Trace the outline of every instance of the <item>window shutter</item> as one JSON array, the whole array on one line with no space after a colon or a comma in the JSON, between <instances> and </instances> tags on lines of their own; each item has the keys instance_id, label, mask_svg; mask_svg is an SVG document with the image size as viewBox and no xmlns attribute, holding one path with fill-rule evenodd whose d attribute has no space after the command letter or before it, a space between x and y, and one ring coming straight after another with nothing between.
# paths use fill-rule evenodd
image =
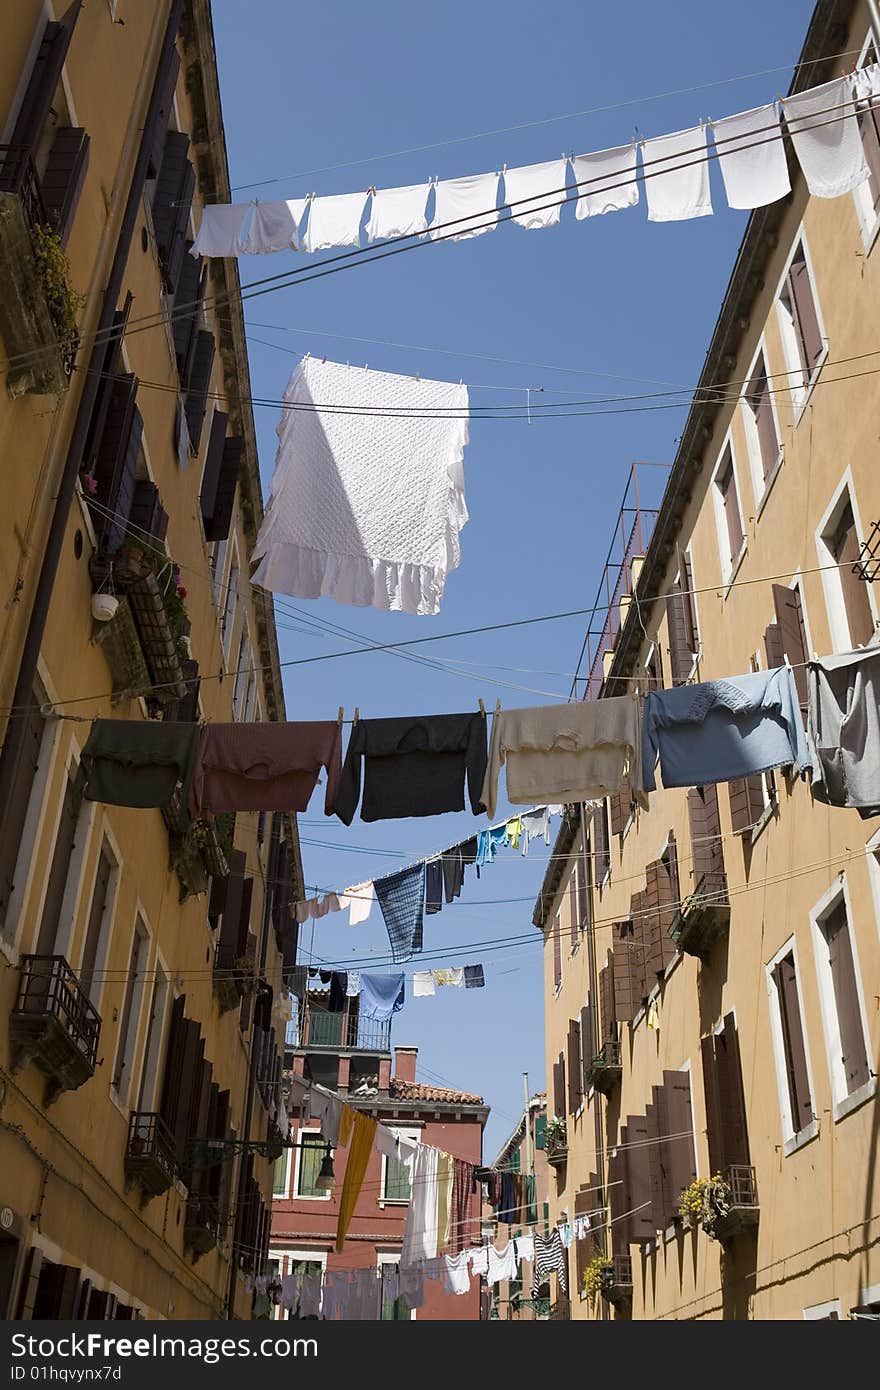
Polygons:
<instances>
[{"instance_id":1,"label":"window shutter","mask_svg":"<svg viewBox=\"0 0 880 1390\"><path fill-rule=\"evenodd\" d=\"M672 1214L667 1167L669 1159L663 1139L664 1133L663 1089L654 1085L652 1089L652 1102L645 1107L645 1126L651 1142L646 1150L648 1157L648 1171L651 1189L652 1207L656 1228L663 1230L668 1223Z\"/></svg>"},{"instance_id":2,"label":"window shutter","mask_svg":"<svg viewBox=\"0 0 880 1390\"><path fill-rule=\"evenodd\" d=\"M828 948L835 1002L839 1025L842 1060L849 1094L868 1082L871 1074L865 1046L851 938L845 903L842 899L822 925Z\"/></svg>"},{"instance_id":3,"label":"window shutter","mask_svg":"<svg viewBox=\"0 0 880 1390\"><path fill-rule=\"evenodd\" d=\"M231 968L232 961L240 954L239 943L244 885L246 881L244 874L246 862L246 853L234 848L227 857L230 871L227 879L222 881L226 884L218 944L218 962L221 968Z\"/></svg>"},{"instance_id":4,"label":"window shutter","mask_svg":"<svg viewBox=\"0 0 880 1390\"><path fill-rule=\"evenodd\" d=\"M671 678L673 687L686 682L692 667L692 654L688 648L683 607L684 602L680 589L680 583L677 579L666 599L666 609Z\"/></svg>"},{"instance_id":5,"label":"window shutter","mask_svg":"<svg viewBox=\"0 0 880 1390\"><path fill-rule=\"evenodd\" d=\"M34 1315L34 1309L43 1262L43 1255L41 1250L35 1246L31 1246L27 1252L21 1283L17 1316L19 1320L31 1320Z\"/></svg>"},{"instance_id":6,"label":"window shutter","mask_svg":"<svg viewBox=\"0 0 880 1390\"><path fill-rule=\"evenodd\" d=\"M766 376L762 373L756 396L753 401L753 406L762 464L762 472L765 479L769 477L779 457L780 447L768 384Z\"/></svg>"},{"instance_id":7,"label":"window shutter","mask_svg":"<svg viewBox=\"0 0 880 1390\"><path fill-rule=\"evenodd\" d=\"M173 292L176 286L184 252L185 237L195 186L195 173L187 157L190 143L188 134L176 131L168 131L165 137L161 165L155 187L152 210L154 230L166 287Z\"/></svg>"},{"instance_id":8,"label":"window shutter","mask_svg":"<svg viewBox=\"0 0 880 1390\"><path fill-rule=\"evenodd\" d=\"M169 1128L173 1128L180 1090L180 1067L185 1029L185 995L179 995L173 1002L166 1050L162 1089L159 1110L160 1115Z\"/></svg>"},{"instance_id":9,"label":"window shutter","mask_svg":"<svg viewBox=\"0 0 880 1390\"><path fill-rule=\"evenodd\" d=\"M554 918L552 929L553 947L554 988L558 989L562 981L562 962L560 914L557 912Z\"/></svg>"},{"instance_id":10,"label":"window shutter","mask_svg":"<svg viewBox=\"0 0 880 1390\"><path fill-rule=\"evenodd\" d=\"M207 526L213 513L216 499L218 481L223 454L229 414L216 409L213 414L205 458L200 491L200 504L203 522Z\"/></svg>"},{"instance_id":11,"label":"window shutter","mask_svg":"<svg viewBox=\"0 0 880 1390\"><path fill-rule=\"evenodd\" d=\"M832 545L833 555L839 566L839 573L851 642L853 646L866 643L871 640L874 630L873 619L867 594L867 585L853 568L859 560L860 547L852 507L848 501L838 522Z\"/></svg>"},{"instance_id":12,"label":"window shutter","mask_svg":"<svg viewBox=\"0 0 880 1390\"><path fill-rule=\"evenodd\" d=\"M87 1316L87 1320L113 1320L115 1316L117 1300L115 1295L108 1291L93 1289L89 1300Z\"/></svg>"},{"instance_id":13,"label":"window shutter","mask_svg":"<svg viewBox=\"0 0 880 1390\"><path fill-rule=\"evenodd\" d=\"M598 980L600 1004L600 1031L599 1038L600 1048L604 1047L606 1043L617 1041L617 1017L615 1008L614 975L613 966L606 964L599 972Z\"/></svg>"},{"instance_id":14,"label":"window shutter","mask_svg":"<svg viewBox=\"0 0 880 1390\"><path fill-rule=\"evenodd\" d=\"M215 353L215 342L213 334L206 330L198 330L194 352L192 369L187 387L184 409L192 453L198 453Z\"/></svg>"},{"instance_id":15,"label":"window shutter","mask_svg":"<svg viewBox=\"0 0 880 1390\"><path fill-rule=\"evenodd\" d=\"M613 939L612 961L613 965L613 986L615 1017L618 1022L631 1021L639 1010L642 999L642 974L635 956L641 952L641 942L636 942L633 923L629 920L614 923L612 927Z\"/></svg>"},{"instance_id":16,"label":"window shutter","mask_svg":"<svg viewBox=\"0 0 880 1390\"><path fill-rule=\"evenodd\" d=\"M639 1002L648 994L647 951L649 936L646 897L645 890L631 896L631 912L634 947L632 952L635 973L634 979L639 992Z\"/></svg>"},{"instance_id":17,"label":"window shutter","mask_svg":"<svg viewBox=\"0 0 880 1390\"><path fill-rule=\"evenodd\" d=\"M787 655L791 665L801 707L805 709L807 704L807 676L805 664L807 657L807 643L800 594L798 589L792 589L774 584L772 590L777 624L779 631L783 655L782 660L773 664L780 665Z\"/></svg>"},{"instance_id":18,"label":"window shutter","mask_svg":"<svg viewBox=\"0 0 880 1390\"><path fill-rule=\"evenodd\" d=\"M57 131L48 158L45 172L41 181L41 193L50 225L58 233L62 246L66 246L80 196L88 165L90 139L85 130L75 127L66 127Z\"/></svg>"},{"instance_id":19,"label":"window shutter","mask_svg":"<svg viewBox=\"0 0 880 1390\"><path fill-rule=\"evenodd\" d=\"M205 262L200 258L194 258L190 253L193 242L186 241L175 293L171 326L178 372L182 385L186 385L191 367L192 356L201 315L206 278Z\"/></svg>"},{"instance_id":20,"label":"window shutter","mask_svg":"<svg viewBox=\"0 0 880 1390\"><path fill-rule=\"evenodd\" d=\"M768 669L773 669L784 664L785 654L781 630L778 623L774 622L768 625L764 634L764 643Z\"/></svg>"},{"instance_id":21,"label":"window shutter","mask_svg":"<svg viewBox=\"0 0 880 1390\"><path fill-rule=\"evenodd\" d=\"M154 483L145 479L139 479L134 483L129 521L131 529L137 529L161 543L165 541L168 525L168 516L162 506L158 489Z\"/></svg>"},{"instance_id":22,"label":"window shutter","mask_svg":"<svg viewBox=\"0 0 880 1390\"><path fill-rule=\"evenodd\" d=\"M733 780L728 783L732 828L735 834L743 834L751 830L757 823L765 809L764 801L763 784L760 774L754 774L746 778Z\"/></svg>"},{"instance_id":23,"label":"window shutter","mask_svg":"<svg viewBox=\"0 0 880 1390\"><path fill-rule=\"evenodd\" d=\"M630 803L622 794L616 793L609 798L609 809L611 832L612 836L621 835L625 828L629 815Z\"/></svg>"},{"instance_id":24,"label":"window shutter","mask_svg":"<svg viewBox=\"0 0 880 1390\"><path fill-rule=\"evenodd\" d=\"M703 879L710 879L724 872L723 850L720 829L716 788L712 783L706 786L693 788L688 791L688 806L692 852L692 872L695 891Z\"/></svg>"},{"instance_id":25,"label":"window shutter","mask_svg":"<svg viewBox=\"0 0 880 1390\"><path fill-rule=\"evenodd\" d=\"M75 0L60 21L47 23L9 143L14 147L21 147L32 151L37 145L49 115L56 90L61 80L62 72L83 0Z\"/></svg>"},{"instance_id":26,"label":"window shutter","mask_svg":"<svg viewBox=\"0 0 880 1390\"><path fill-rule=\"evenodd\" d=\"M693 1120L689 1073L680 1071L663 1071L663 1119L665 1142L662 1146L665 1152L664 1165L666 1190L670 1195L670 1200L677 1207L678 1196L696 1177L693 1130Z\"/></svg>"},{"instance_id":27,"label":"window shutter","mask_svg":"<svg viewBox=\"0 0 880 1390\"><path fill-rule=\"evenodd\" d=\"M735 1019L732 1013L725 1016L723 1030L714 1038L718 1096L721 1124L722 1146L725 1166L736 1164L748 1165L750 1161L747 1126L740 1054Z\"/></svg>"},{"instance_id":28,"label":"window shutter","mask_svg":"<svg viewBox=\"0 0 880 1390\"><path fill-rule=\"evenodd\" d=\"M576 875L576 869L573 864L568 883L568 897L570 948L573 953L579 943L579 908Z\"/></svg>"},{"instance_id":29,"label":"window shutter","mask_svg":"<svg viewBox=\"0 0 880 1390\"><path fill-rule=\"evenodd\" d=\"M587 1073L595 1053L595 1031L592 1006L589 1000L580 1012L580 1041L582 1065L582 1078L581 1082L582 1096L586 1096L588 1089Z\"/></svg>"},{"instance_id":30,"label":"window shutter","mask_svg":"<svg viewBox=\"0 0 880 1390\"><path fill-rule=\"evenodd\" d=\"M210 541L218 541L228 539L236 491L240 477L244 455L244 438L236 436L229 436L225 439L213 513L205 527L206 539Z\"/></svg>"},{"instance_id":31,"label":"window shutter","mask_svg":"<svg viewBox=\"0 0 880 1390\"><path fill-rule=\"evenodd\" d=\"M138 379L128 373L114 379L108 403L106 416L93 468L97 489L94 499L98 506L92 511L96 530L103 539L104 548L111 554L117 550L126 537L135 484L135 472L139 456L143 424L136 402Z\"/></svg>"},{"instance_id":32,"label":"window shutter","mask_svg":"<svg viewBox=\"0 0 880 1390\"><path fill-rule=\"evenodd\" d=\"M161 166L166 135L173 108L174 97L180 68L180 56L175 48L171 54L159 102L159 108L156 124L156 133L147 173L147 178L157 178Z\"/></svg>"},{"instance_id":33,"label":"window shutter","mask_svg":"<svg viewBox=\"0 0 880 1390\"><path fill-rule=\"evenodd\" d=\"M199 669L199 663L193 659L187 659L182 662L182 667L184 674L187 693L177 704L175 711L175 719L180 722L198 722L199 713L198 709L200 688Z\"/></svg>"},{"instance_id":34,"label":"window shutter","mask_svg":"<svg viewBox=\"0 0 880 1390\"><path fill-rule=\"evenodd\" d=\"M724 1143L719 1081L715 1050L715 1038L711 1034L701 1038L701 1053L710 1176L723 1172L727 1164Z\"/></svg>"},{"instance_id":35,"label":"window shutter","mask_svg":"<svg viewBox=\"0 0 880 1390\"><path fill-rule=\"evenodd\" d=\"M44 1260L40 1272L36 1289L32 1317L36 1320L73 1320L77 1306L81 1272L79 1267L57 1264Z\"/></svg>"},{"instance_id":36,"label":"window shutter","mask_svg":"<svg viewBox=\"0 0 880 1390\"><path fill-rule=\"evenodd\" d=\"M80 787L75 773L69 774L66 779L59 821L48 872L46 889L37 941L36 954L55 955L63 900L73 853L82 798Z\"/></svg>"},{"instance_id":37,"label":"window shutter","mask_svg":"<svg viewBox=\"0 0 880 1390\"><path fill-rule=\"evenodd\" d=\"M600 887L610 867L610 852L606 806L604 800L594 808L592 819L592 834L594 877L594 886Z\"/></svg>"},{"instance_id":38,"label":"window shutter","mask_svg":"<svg viewBox=\"0 0 880 1390\"><path fill-rule=\"evenodd\" d=\"M24 827L38 765L44 727L44 719L40 709L41 700L36 691L32 695L32 703L21 712L25 726L20 757L8 800L3 813L3 828L0 837L0 928L5 922L11 897L14 889L15 873L21 849Z\"/></svg>"},{"instance_id":39,"label":"window shutter","mask_svg":"<svg viewBox=\"0 0 880 1390\"><path fill-rule=\"evenodd\" d=\"M554 1117L563 1118L565 1114L565 1071L563 1054L560 1053L553 1066Z\"/></svg>"},{"instance_id":40,"label":"window shutter","mask_svg":"<svg viewBox=\"0 0 880 1390\"><path fill-rule=\"evenodd\" d=\"M777 989L783 1035L788 1087L793 1128L796 1134L812 1122L813 1114L806 1059L806 1053L793 955L788 955L781 960L774 969L773 974Z\"/></svg>"},{"instance_id":41,"label":"window shutter","mask_svg":"<svg viewBox=\"0 0 880 1390\"><path fill-rule=\"evenodd\" d=\"M567 1046L568 1109L570 1113L574 1114L580 1106L582 1095L582 1070L580 1050L580 1026L578 1022L570 1019L568 1029Z\"/></svg>"},{"instance_id":42,"label":"window shutter","mask_svg":"<svg viewBox=\"0 0 880 1390\"><path fill-rule=\"evenodd\" d=\"M677 886L672 883L667 863L661 859L648 864L646 874L645 907L646 914L645 925L647 972L649 979L655 975L661 975L675 954L675 948L668 933L676 914L678 894Z\"/></svg>"},{"instance_id":43,"label":"window shutter","mask_svg":"<svg viewBox=\"0 0 880 1390\"><path fill-rule=\"evenodd\" d=\"M88 1316L88 1312L92 1289L92 1281L88 1278L83 1278L80 1285L77 1301L76 1314L76 1320L86 1320Z\"/></svg>"},{"instance_id":44,"label":"window shutter","mask_svg":"<svg viewBox=\"0 0 880 1390\"><path fill-rule=\"evenodd\" d=\"M239 1026L242 1032L246 1032L250 1026L253 1011L254 997L253 992L246 992L242 998L240 1008ZM255 935L248 933L242 954L246 956L253 961L256 969L257 939ZM253 886L253 879L246 879L245 884L251 891L245 893L249 910L250 907L250 899Z\"/></svg>"},{"instance_id":45,"label":"window shutter","mask_svg":"<svg viewBox=\"0 0 880 1390\"><path fill-rule=\"evenodd\" d=\"M629 1198L628 1208L630 1215L626 1223L630 1241L642 1241L653 1238L658 1225L658 1216L654 1208L654 1193L655 1183L652 1177L652 1155L656 1153L656 1146L650 1142L651 1136L646 1116L627 1116L625 1128L627 1147L622 1149L624 1170L627 1175Z\"/></svg>"},{"instance_id":46,"label":"window shutter","mask_svg":"<svg viewBox=\"0 0 880 1390\"><path fill-rule=\"evenodd\" d=\"M245 877L242 883L241 903L237 941L239 955L247 955L250 959L255 959L255 943L256 939L249 930L252 902L254 881L252 877Z\"/></svg>"},{"instance_id":47,"label":"window shutter","mask_svg":"<svg viewBox=\"0 0 880 1390\"><path fill-rule=\"evenodd\" d=\"M823 343L820 331L813 289L807 268L804 251L801 247L791 265L789 276L791 293L802 351L805 375L808 379L823 349Z\"/></svg>"}]
</instances>

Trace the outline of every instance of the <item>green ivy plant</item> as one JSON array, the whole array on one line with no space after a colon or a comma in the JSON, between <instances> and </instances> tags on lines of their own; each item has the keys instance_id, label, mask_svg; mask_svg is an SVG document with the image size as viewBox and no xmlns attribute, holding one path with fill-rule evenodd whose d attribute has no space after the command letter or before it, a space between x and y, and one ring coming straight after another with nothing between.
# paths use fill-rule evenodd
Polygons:
<instances>
[{"instance_id":1,"label":"green ivy plant","mask_svg":"<svg viewBox=\"0 0 880 1390\"><path fill-rule=\"evenodd\" d=\"M51 319L64 356L69 359L75 351L78 317L86 303L86 297L75 292L72 287L70 267L57 232L46 226L37 224L33 229L33 245L37 265Z\"/></svg>"}]
</instances>

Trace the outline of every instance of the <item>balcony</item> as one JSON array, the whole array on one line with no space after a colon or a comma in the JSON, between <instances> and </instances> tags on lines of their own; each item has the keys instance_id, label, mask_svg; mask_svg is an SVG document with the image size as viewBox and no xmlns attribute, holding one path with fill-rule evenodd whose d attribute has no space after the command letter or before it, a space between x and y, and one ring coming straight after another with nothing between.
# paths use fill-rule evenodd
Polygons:
<instances>
[{"instance_id":1,"label":"balcony","mask_svg":"<svg viewBox=\"0 0 880 1390\"><path fill-rule=\"evenodd\" d=\"M174 1138L161 1116L154 1112L131 1112L125 1160L126 1186L137 1184L141 1187L145 1199L159 1195L168 1190L174 1181L176 1169Z\"/></svg>"},{"instance_id":2,"label":"balcony","mask_svg":"<svg viewBox=\"0 0 880 1390\"><path fill-rule=\"evenodd\" d=\"M128 600L124 595L120 595L116 615L108 622L94 622L92 641L101 647L110 669L112 680L112 703L140 696L148 692L152 684L144 653Z\"/></svg>"},{"instance_id":3,"label":"balcony","mask_svg":"<svg viewBox=\"0 0 880 1390\"><path fill-rule=\"evenodd\" d=\"M597 1091L608 1096L620 1080L622 1072L620 1046L618 1042L607 1042L600 1052L595 1055L587 1070L586 1077L588 1083Z\"/></svg>"},{"instance_id":4,"label":"balcony","mask_svg":"<svg viewBox=\"0 0 880 1390\"><path fill-rule=\"evenodd\" d=\"M727 934L729 929L730 909L726 877L723 872L701 877L693 894L683 901L669 931L670 937L682 952L701 958L707 957L716 941Z\"/></svg>"},{"instance_id":5,"label":"balcony","mask_svg":"<svg viewBox=\"0 0 880 1390\"><path fill-rule=\"evenodd\" d=\"M356 1011L332 1013L323 1010L307 1009L297 1028L295 1024L288 1024L287 1045L301 1048L375 1052L390 1052L391 1021L379 1022L360 1018Z\"/></svg>"},{"instance_id":6,"label":"balcony","mask_svg":"<svg viewBox=\"0 0 880 1390\"><path fill-rule=\"evenodd\" d=\"M731 1165L722 1173L730 1193L727 1198L727 1211L716 1219L713 1231L714 1237L725 1245L746 1230L757 1227L760 1214L755 1169L748 1165Z\"/></svg>"},{"instance_id":7,"label":"balcony","mask_svg":"<svg viewBox=\"0 0 880 1390\"><path fill-rule=\"evenodd\" d=\"M610 1268L601 1292L602 1297L615 1306L631 1301L633 1290L632 1263L630 1255L616 1254L611 1257Z\"/></svg>"},{"instance_id":8,"label":"balcony","mask_svg":"<svg viewBox=\"0 0 880 1390\"><path fill-rule=\"evenodd\" d=\"M68 376L34 243L34 229L48 227L50 221L43 203L37 171L30 150L2 145L0 149L0 331L8 358L22 358L19 366L10 366L7 376L7 389L12 397L27 393L61 395L67 388Z\"/></svg>"},{"instance_id":9,"label":"balcony","mask_svg":"<svg viewBox=\"0 0 880 1390\"><path fill-rule=\"evenodd\" d=\"M110 579L115 592L126 596L148 669L155 685L161 687L150 696L160 705L171 704L186 697L187 689L180 642L184 617L181 604L176 600L171 563L148 537L142 545L134 540L125 542L116 553L106 558L95 557L89 566L95 590L105 586Z\"/></svg>"},{"instance_id":10,"label":"balcony","mask_svg":"<svg viewBox=\"0 0 880 1390\"><path fill-rule=\"evenodd\" d=\"M22 957L19 993L10 1020L13 1072L32 1060L47 1077L44 1103L47 1107L62 1091L77 1089L94 1075L102 1021L64 957L32 955Z\"/></svg>"},{"instance_id":11,"label":"balcony","mask_svg":"<svg viewBox=\"0 0 880 1390\"><path fill-rule=\"evenodd\" d=\"M548 1163L555 1166L560 1166L567 1162L568 1151L567 1146L567 1135L565 1129L554 1130L548 1125L546 1133L546 1155Z\"/></svg>"},{"instance_id":12,"label":"balcony","mask_svg":"<svg viewBox=\"0 0 880 1390\"><path fill-rule=\"evenodd\" d=\"M192 1251L195 1259L217 1247L220 1242L223 1224L219 1199L213 1195L196 1193L189 1196L187 1200L184 1222L184 1246Z\"/></svg>"}]
</instances>

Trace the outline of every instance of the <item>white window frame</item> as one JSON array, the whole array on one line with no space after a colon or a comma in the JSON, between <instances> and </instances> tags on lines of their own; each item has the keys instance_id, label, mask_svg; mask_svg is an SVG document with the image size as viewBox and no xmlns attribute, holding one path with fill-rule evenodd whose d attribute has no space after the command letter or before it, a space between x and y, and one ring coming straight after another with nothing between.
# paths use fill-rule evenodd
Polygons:
<instances>
[{"instance_id":1,"label":"white window frame","mask_svg":"<svg viewBox=\"0 0 880 1390\"><path fill-rule=\"evenodd\" d=\"M128 1057L122 1059L128 1073L123 1075L122 1086L117 1086L114 1079L120 1062L120 1055L126 1044L121 1025L125 1022L122 1013L125 996L125 979L120 994L119 1026L113 1058L109 1089L111 1099L128 1117L130 1100L134 1078L139 1072L138 1062L143 1040L141 1036L144 1022L144 1007L147 996L146 983L151 980L151 962L153 951L154 939L143 904L138 900L135 909L133 923L132 946L136 935L140 935L143 945L143 968L139 972L142 976L133 984L130 1018L130 1049ZM131 954L131 947L127 944L124 968L127 972Z\"/></svg>"},{"instance_id":2,"label":"white window frame","mask_svg":"<svg viewBox=\"0 0 880 1390\"><path fill-rule=\"evenodd\" d=\"M803 1320L826 1320L835 1312L842 1320L842 1311L840 1299L833 1299L828 1301L803 1308L802 1313Z\"/></svg>"},{"instance_id":3,"label":"white window frame","mask_svg":"<svg viewBox=\"0 0 880 1390\"><path fill-rule=\"evenodd\" d=\"M383 1207L387 1206L400 1207L409 1207L410 1199L391 1198L386 1195L387 1156L382 1153L378 1206ZM412 1144L419 1144L421 1140L421 1129L396 1125L392 1124L387 1126L398 1139L402 1139Z\"/></svg>"},{"instance_id":4,"label":"white window frame","mask_svg":"<svg viewBox=\"0 0 880 1390\"><path fill-rule=\"evenodd\" d=\"M285 1160L284 1171L283 1189L276 1189L274 1183L274 1165L273 1168L273 1200L288 1200L290 1193L290 1188L292 1161L292 1155L296 1152L292 1147L288 1147L283 1150L283 1156Z\"/></svg>"},{"instance_id":5,"label":"white window frame","mask_svg":"<svg viewBox=\"0 0 880 1390\"><path fill-rule=\"evenodd\" d=\"M74 932L83 894L84 876L95 821L97 817L97 804L90 802L84 798L77 815L73 850L70 860L62 898L55 948L56 952L72 963ZM65 761L66 777L75 782L80 768L80 750L75 740L71 740ZM60 822L61 802L66 790L63 783L58 808ZM57 821L53 839L53 854L58 831ZM48 886L48 873L46 873L44 888ZM39 923L33 940L39 936Z\"/></svg>"},{"instance_id":6,"label":"white window frame","mask_svg":"<svg viewBox=\"0 0 880 1390\"><path fill-rule=\"evenodd\" d=\"M231 673L233 677L232 701L233 707L233 719L240 721L244 718L248 699L250 676L248 668L253 665L253 655L248 621L246 615L243 621L237 649L234 669Z\"/></svg>"},{"instance_id":7,"label":"white window frame","mask_svg":"<svg viewBox=\"0 0 880 1390\"><path fill-rule=\"evenodd\" d=\"M761 515L784 459L784 449L776 402L776 397L771 378L766 340L763 334L747 371L740 399L741 413L753 493L756 509L756 519ZM755 374L759 358L763 358L764 371L767 376L770 403L778 445L777 458L765 480L758 431L755 416L748 399L748 388Z\"/></svg>"},{"instance_id":8,"label":"white window frame","mask_svg":"<svg viewBox=\"0 0 880 1390\"><path fill-rule=\"evenodd\" d=\"M83 924L78 955L77 974L81 973L90 910L95 889L101 854L106 845L112 864L105 905L99 932L98 947L95 960L95 973L98 982L96 992L90 995L98 1012L102 1012L103 997L106 984L105 974L113 937L123 866L123 862L119 848L108 819L104 815L98 828L94 871L90 878L86 912Z\"/></svg>"},{"instance_id":9,"label":"white window frame","mask_svg":"<svg viewBox=\"0 0 880 1390\"><path fill-rule=\"evenodd\" d=\"M323 1305L323 1296L327 1272L328 1250L322 1249L279 1247L272 1245L270 1239L269 1258L278 1261L280 1276L291 1273L292 1263L300 1261L318 1264L321 1266L321 1296L319 1311ZM286 1310L278 1306L273 1309L272 1317L276 1320L286 1320L283 1316Z\"/></svg>"},{"instance_id":10,"label":"white window frame","mask_svg":"<svg viewBox=\"0 0 880 1390\"><path fill-rule=\"evenodd\" d=\"M846 872L842 870L833 883L811 909L810 916L819 997L832 1097L833 1121L838 1122L875 1094L877 1087L877 1078L872 1065L873 1060L856 938L853 928L854 918ZM840 1026L830 966L827 957L827 941L823 929L823 923L830 913L842 900L845 908L854 970L862 1036L870 1075L868 1081L852 1093L848 1093L841 1055Z\"/></svg>"},{"instance_id":11,"label":"white window frame","mask_svg":"<svg viewBox=\"0 0 880 1390\"><path fill-rule=\"evenodd\" d=\"M765 980L767 985L771 1035L773 1048L783 1141L783 1152L786 1157L798 1150L819 1134L819 1120L816 1114L816 1096L804 1007L801 970L796 939L792 934L765 965ZM813 1112L812 1121L799 1131L793 1130L778 993L773 977L773 971L782 959L789 954L793 954L807 1075Z\"/></svg>"},{"instance_id":12,"label":"white window frame","mask_svg":"<svg viewBox=\"0 0 880 1390\"><path fill-rule=\"evenodd\" d=\"M310 1195L299 1193L299 1187L302 1151L301 1141L306 1137L311 1136L323 1137L319 1125L305 1128L300 1128L296 1133L296 1140L293 1182L290 1191L290 1198L297 1201L320 1202L324 1203L330 1201L333 1194L329 1192Z\"/></svg>"},{"instance_id":13,"label":"white window frame","mask_svg":"<svg viewBox=\"0 0 880 1390\"><path fill-rule=\"evenodd\" d=\"M817 282L803 223L801 223L795 235L774 295L778 328L786 365L787 384L790 391L795 426L800 422L816 381L828 356L829 342L817 288ZM808 381L804 382L802 368L795 327L791 315L782 303L782 295L786 288L787 276L799 245L802 247L809 277L819 331L824 346Z\"/></svg>"},{"instance_id":14,"label":"white window frame","mask_svg":"<svg viewBox=\"0 0 880 1390\"><path fill-rule=\"evenodd\" d=\"M880 231L880 213L874 213L869 182L866 180L852 191L852 196L861 230L865 254L869 256ZM856 70L866 66L866 58L870 49L877 51L878 47L870 30L864 40L856 65Z\"/></svg>"},{"instance_id":15,"label":"white window frame","mask_svg":"<svg viewBox=\"0 0 880 1390\"><path fill-rule=\"evenodd\" d=\"M741 492L736 455L731 434L728 430L713 469L711 487L716 528L716 535L722 579L725 586L725 596L733 582L748 549L748 542L743 515ZM736 555L731 555L728 525L720 483L721 474L725 471L729 457L742 536L742 541Z\"/></svg>"},{"instance_id":16,"label":"white window frame","mask_svg":"<svg viewBox=\"0 0 880 1390\"><path fill-rule=\"evenodd\" d=\"M832 649L836 653L847 652L853 649L840 575L827 537L835 525L834 519L841 510L845 492L852 510L858 538L863 542L865 534L862 522L851 467L847 466L814 533L818 561L821 568L821 577ZM878 611L872 585L866 584L866 590L875 628L874 641L878 626ZM800 595L803 602L803 588Z\"/></svg>"},{"instance_id":17,"label":"white window frame","mask_svg":"<svg viewBox=\"0 0 880 1390\"><path fill-rule=\"evenodd\" d=\"M144 1024L143 1054L141 1061L138 1090L140 1098L136 1108L149 1112L158 1109L160 1083L163 1072L163 1063L170 1008L173 1001L173 984L172 975L160 950L157 945L156 956L149 969L146 982L145 1000L147 1007ZM164 993L155 1036L156 1042L154 1057L148 1055L149 1034L149 1008L157 982L156 976L160 970L164 980Z\"/></svg>"},{"instance_id":18,"label":"white window frame","mask_svg":"<svg viewBox=\"0 0 880 1390\"><path fill-rule=\"evenodd\" d=\"M380 1321L381 1321L382 1272L383 1266L394 1265L400 1266L400 1252L382 1252L376 1251L376 1263L378 1288ZM410 1309L410 1320L416 1320L417 1309Z\"/></svg>"}]
</instances>

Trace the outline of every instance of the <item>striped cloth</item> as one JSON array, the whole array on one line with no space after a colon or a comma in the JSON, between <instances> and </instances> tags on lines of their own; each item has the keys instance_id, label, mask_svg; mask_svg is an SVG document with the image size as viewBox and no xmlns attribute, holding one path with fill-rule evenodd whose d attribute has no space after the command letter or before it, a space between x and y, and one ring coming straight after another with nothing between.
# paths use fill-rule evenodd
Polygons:
<instances>
[{"instance_id":1,"label":"striped cloth","mask_svg":"<svg viewBox=\"0 0 880 1390\"><path fill-rule=\"evenodd\" d=\"M409 959L413 953L422 949L425 890L425 862L374 881L375 893L388 931L393 961L400 962Z\"/></svg>"},{"instance_id":2,"label":"striped cloth","mask_svg":"<svg viewBox=\"0 0 880 1390\"><path fill-rule=\"evenodd\" d=\"M547 1238L536 1232L534 1238L534 1259L532 1289L532 1299L538 1299L540 1286L552 1271L557 1274L562 1292L567 1295L567 1270L566 1257L559 1229L555 1227Z\"/></svg>"}]
</instances>

